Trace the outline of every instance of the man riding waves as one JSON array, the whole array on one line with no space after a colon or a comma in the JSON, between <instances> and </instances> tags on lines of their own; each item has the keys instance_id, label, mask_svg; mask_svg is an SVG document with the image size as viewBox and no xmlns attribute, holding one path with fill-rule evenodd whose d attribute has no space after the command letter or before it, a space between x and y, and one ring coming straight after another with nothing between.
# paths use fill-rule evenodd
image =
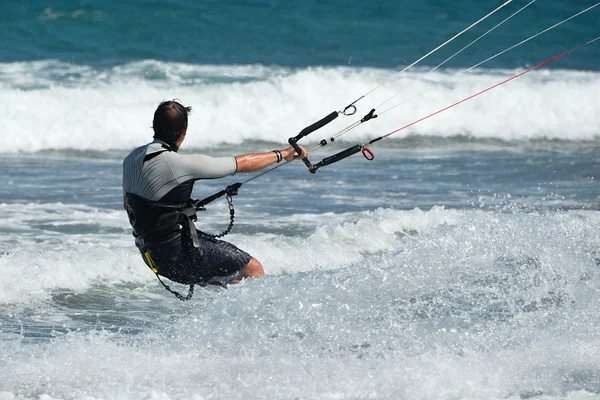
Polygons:
<instances>
[{"instance_id":1,"label":"man riding waves","mask_svg":"<svg viewBox=\"0 0 600 400\"><path fill-rule=\"evenodd\" d=\"M176 101L163 101L156 109L153 120L154 140L150 143L135 149L123 161L123 184L124 206L128 214L136 244L146 263L156 274L182 284L199 285L215 284L222 285L237 283L242 279L250 277L260 277L264 275L263 266L259 261L230 243L217 239L195 229L196 212L191 199L194 182L198 180L220 178L242 172L256 172L281 161L307 157L306 149L300 147L303 154L297 155L292 147L263 153L250 153L232 157L211 157L200 154L181 154L177 152L186 137L190 107L186 107Z\"/></svg>"}]
</instances>

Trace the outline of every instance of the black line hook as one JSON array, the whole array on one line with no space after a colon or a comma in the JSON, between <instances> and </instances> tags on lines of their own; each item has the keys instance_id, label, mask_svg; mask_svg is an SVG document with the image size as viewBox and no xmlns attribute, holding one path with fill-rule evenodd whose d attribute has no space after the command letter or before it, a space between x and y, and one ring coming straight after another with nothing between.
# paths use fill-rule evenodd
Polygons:
<instances>
[{"instance_id":1,"label":"black line hook","mask_svg":"<svg viewBox=\"0 0 600 400\"><path fill-rule=\"evenodd\" d=\"M377 118L378 116L374 114L375 111L374 107L372 110L361 119L361 123L369 121L370 119Z\"/></svg>"}]
</instances>

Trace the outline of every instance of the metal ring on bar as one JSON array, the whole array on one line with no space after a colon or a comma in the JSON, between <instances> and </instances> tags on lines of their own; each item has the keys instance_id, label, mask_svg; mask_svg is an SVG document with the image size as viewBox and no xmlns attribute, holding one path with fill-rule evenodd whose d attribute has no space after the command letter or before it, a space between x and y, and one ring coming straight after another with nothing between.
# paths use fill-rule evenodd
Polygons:
<instances>
[{"instance_id":1,"label":"metal ring on bar","mask_svg":"<svg viewBox=\"0 0 600 400\"><path fill-rule=\"evenodd\" d=\"M348 116L354 115L357 111L357 109L355 105L353 104L348 105L350 106L345 107L345 108L342 112L343 115Z\"/></svg>"}]
</instances>

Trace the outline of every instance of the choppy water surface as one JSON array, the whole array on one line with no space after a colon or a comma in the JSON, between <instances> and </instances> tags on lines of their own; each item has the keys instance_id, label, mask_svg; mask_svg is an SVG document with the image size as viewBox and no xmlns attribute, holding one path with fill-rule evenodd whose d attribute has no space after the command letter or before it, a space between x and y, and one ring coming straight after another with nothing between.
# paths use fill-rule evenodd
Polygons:
<instances>
[{"instance_id":1,"label":"choppy water surface","mask_svg":"<svg viewBox=\"0 0 600 400\"><path fill-rule=\"evenodd\" d=\"M198 289L192 301L182 303L163 289L137 253L122 204L121 161L130 150L151 140L152 113L161 100L176 98L193 107L183 152L229 155L280 148L301 129L367 93L354 117L342 117L301 141L310 148L360 119L374 107L380 115L310 154L313 162L353 145L384 135L496 84L599 35L597 8L472 71L461 71L594 4L587 1L538 1L438 70L430 69L526 4L516 1L450 46L387 83L391 76L499 5L462 0L455 2L288 2L145 2L140 4L49 1L7 6L0 15L0 140L4 145L0 152L0 400L101 399L586 399L600 399L600 184L600 86L598 41L540 69L373 144L374 161L356 155L310 175L302 163L293 163L247 183L248 174L197 183L193 196L201 199L235 182L245 182L235 200L235 225L228 239L263 262L267 276L225 289ZM228 226L227 202L220 199L199 216L198 227L214 234Z\"/></svg>"}]
</instances>

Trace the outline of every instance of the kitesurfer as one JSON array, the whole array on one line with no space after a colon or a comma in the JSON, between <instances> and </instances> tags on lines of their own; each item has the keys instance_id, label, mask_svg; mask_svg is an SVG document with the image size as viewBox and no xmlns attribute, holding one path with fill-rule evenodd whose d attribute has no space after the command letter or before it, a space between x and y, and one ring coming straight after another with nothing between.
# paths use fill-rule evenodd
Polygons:
<instances>
[{"instance_id":1,"label":"kitesurfer","mask_svg":"<svg viewBox=\"0 0 600 400\"><path fill-rule=\"evenodd\" d=\"M191 199L194 182L198 180L220 178L240 172L256 172L282 160L289 161L307 156L306 149L300 147L302 154L297 155L292 147L263 153L250 153L232 157L211 157L200 154L181 154L177 152L187 134L188 116L192 108L183 106L180 102L174 100L161 102L154 114L153 124L154 140L150 143L135 149L123 161L123 183L124 207L128 214L136 244L146 263L156 274L182 284L210 284L225 285L239 282L243 278L264 276L263 267L259 261L230 243L215 238L195 228L196 212Z\"/></svg>"}]
</instances>

